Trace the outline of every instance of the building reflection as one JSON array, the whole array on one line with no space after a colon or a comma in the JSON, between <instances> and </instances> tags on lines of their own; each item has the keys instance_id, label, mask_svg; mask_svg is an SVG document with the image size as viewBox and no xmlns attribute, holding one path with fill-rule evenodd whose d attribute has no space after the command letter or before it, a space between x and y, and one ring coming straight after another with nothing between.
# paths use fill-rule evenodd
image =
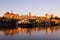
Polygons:
<instances>
[{"instance_id":1,"label":"building reflection","mask_svg":"<svg viewBox=\"0 0 60 40\"><path fill-rule=\"evenodd\" d=\"M14 36L12 35L22 33L25 34L30 34L30 36L32 32L38 32L44 29L45 29L47 36L50 32L54 32L52 31L60 29L60 26L56 26L54 27L42 28L41 27L31 28L19 28L21 27L13 29L5 30L3 32L6 37L7 35Z\"/></svg>"},{"instance_id":2,"label":"building reflection","mask_svg":"<svg viewBox=\"0 0 60 40\"><path fill-rule=\"evenodd\" d=\"M18 34L20 32L16 29L11 29L9 30L4 30L4 35L8 36L7 35L13 36L11 35L15 34Z\"/></svg>"},{"instance_id":3,"label":"building reflection","mask_svg":"<svg viewBox=\"0 0 60 40\"><path fill-rule=\"evenodd\" d=\"M60 26L52 26L47 28L45 28L46 34L46 35L50 35L51 32L53 35L53 32L60 29Z\"/></svg>"}]
</instances>

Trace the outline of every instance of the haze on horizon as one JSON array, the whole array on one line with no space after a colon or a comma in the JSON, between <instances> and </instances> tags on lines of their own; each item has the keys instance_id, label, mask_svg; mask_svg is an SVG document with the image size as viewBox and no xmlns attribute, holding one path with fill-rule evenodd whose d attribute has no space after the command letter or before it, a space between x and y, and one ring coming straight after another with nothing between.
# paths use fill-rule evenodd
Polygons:
<instances>
[{"instance_id":1,"label":"haze on horizon","mask_svg":"<svg viewBox=\"0 0 60 40\"><path fill-rule=\"evenodd\" d=\"M56 15L60 17L60 0L0 0L0 16L3 16L5 12L9 11L9 13L12 9L14 13L17 13L21 15L21 14L25 15L23 14L28 14L30 12L33 14L31 15L44 16L45 13L52 14Z\"/></svg>"}]
</instances>

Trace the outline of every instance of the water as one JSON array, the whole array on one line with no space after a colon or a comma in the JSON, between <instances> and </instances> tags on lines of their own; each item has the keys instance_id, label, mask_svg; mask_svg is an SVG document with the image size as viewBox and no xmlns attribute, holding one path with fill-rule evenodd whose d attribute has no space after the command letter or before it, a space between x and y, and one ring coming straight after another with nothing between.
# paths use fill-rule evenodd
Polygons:
<instances>
[{"instance_id":1,"label":"water","mask_svg":"<svg viewBox=\"0 0 60 40\"><path fill-rule=\"evenodd\" d=\"M60 40L60 26L55 26L51 27L45 28L40 27L32 28L22 28L18 27L20 28L8 29L0 29L0 40Z\"/></svg>"}]
</instances>

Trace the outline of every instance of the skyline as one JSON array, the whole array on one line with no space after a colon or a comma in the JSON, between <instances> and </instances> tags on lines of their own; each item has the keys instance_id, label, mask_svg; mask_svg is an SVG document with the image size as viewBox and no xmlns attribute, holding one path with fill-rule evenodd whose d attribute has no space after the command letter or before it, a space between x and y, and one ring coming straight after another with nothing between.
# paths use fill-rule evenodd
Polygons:
<instances>
[{"instance_id":1,"label":"skyline","mask_svg":"<svg viewBox=\"0 0 60 40\"><path fill-rule=\"evenodd\" d=\"M31 15L44 16L44 14L49 13L47 14L52 14L56 15L60 17L60 10L59 12L60 8L60 4L59 6L60 2L59 0L0 0L0 16L3 16L5 12L9 11L9 13L12 9L14 13L18 13L19 15L24 14L22 15L27 14L30 12L33 14Z\"/></svg>"}]
</instances>

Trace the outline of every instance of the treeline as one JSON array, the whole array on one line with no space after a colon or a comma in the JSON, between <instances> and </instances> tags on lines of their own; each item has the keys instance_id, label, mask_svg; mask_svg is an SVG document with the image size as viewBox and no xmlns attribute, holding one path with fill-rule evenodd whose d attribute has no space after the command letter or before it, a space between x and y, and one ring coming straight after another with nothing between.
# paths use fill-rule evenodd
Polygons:
<instances>
[{"instance_id":1,"label":"treeline","mask_svg":"<svg viewBox=\"0 0 60 40\"><path fill-rule=\"evenodd\" d=\"M13 19L12 17L12 19L3 17L0 17L0 23L14 23L18 20L17 19Z\"/></svg>"},{"instance_id":2,"label":"treeline","mask_svg":"<svg viewBox=\"0 0 60 40\"><path fill-rule=\"evenodd\" d=\"M60 18L56 16L57 17L50 17L50 19L55 19L60 20Z\"/></svg>"}]
</instances>

